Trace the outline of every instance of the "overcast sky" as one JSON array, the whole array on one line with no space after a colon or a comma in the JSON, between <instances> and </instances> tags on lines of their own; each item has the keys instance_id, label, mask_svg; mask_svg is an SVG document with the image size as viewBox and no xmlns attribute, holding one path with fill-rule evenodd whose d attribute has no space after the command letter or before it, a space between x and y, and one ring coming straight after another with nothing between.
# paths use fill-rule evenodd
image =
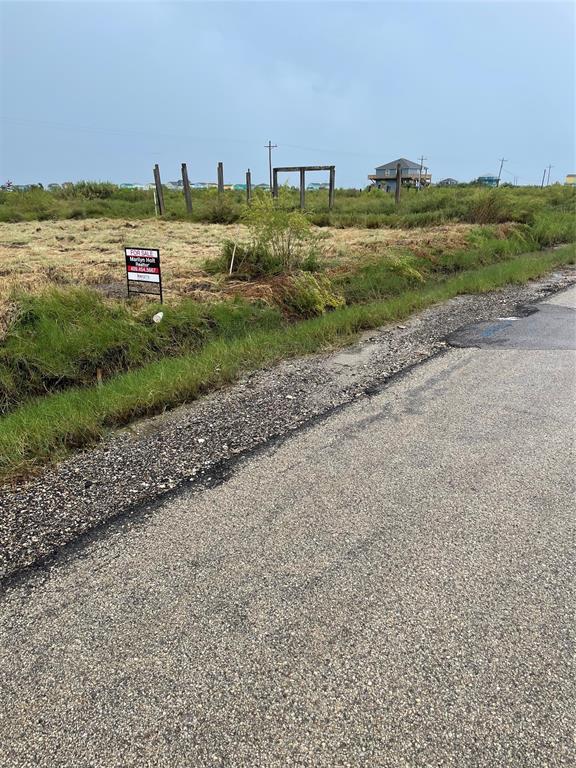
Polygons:
<instances>
[{"instance_id":1,"label":"overcast sky","mask_svg":"<svg viewBox=\"0 0 576 768\"><path fill-rule=\"evenodd\" d=\"M153 163L159 162L164 182L178 178L181 161L187 161L191 181L216 181L216 163L223 160L226 182L241 182L249 166L255 183L267 180L267 155L264 145L270 138L279 147L273 153L276 165L335 164L338 186L363 186L375 166L402 156L415 160L423 154L435 180L449 176L465 181L498 169L498 158L506 157L504 180L539 184L544 167L552 163L552 181L574 171L574 4L550 2L361 3L357 2L304 3L280 2L231 3L153 2L20 2L1 2L2 26L1 64L2 68L0 182L24 183L92 179L132 182L150 182Z\"/></svg>"}]
</instances>

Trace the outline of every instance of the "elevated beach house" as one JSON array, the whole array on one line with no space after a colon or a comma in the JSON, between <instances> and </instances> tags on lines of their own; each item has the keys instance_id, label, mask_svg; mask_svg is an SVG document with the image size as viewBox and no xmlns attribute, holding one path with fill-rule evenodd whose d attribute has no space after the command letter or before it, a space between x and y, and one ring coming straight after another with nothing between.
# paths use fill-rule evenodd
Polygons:
<instances>
[{"instance_id":1,"label":"elevated beach house","mask_svg":"<svg viewBox=\"0 0 576 768\"><path fill-rule=\"evenodd\" d=\"M395 192L396 184L397 165L400 164L401 168L401 185L409 187L428 186L431 182L431 174L428 173L428 168L405 158L401 158L382 165L375 168L375 173L368 176L368 179L377 187L385 190L389 192Z\"/></svg>"}]
</instances>

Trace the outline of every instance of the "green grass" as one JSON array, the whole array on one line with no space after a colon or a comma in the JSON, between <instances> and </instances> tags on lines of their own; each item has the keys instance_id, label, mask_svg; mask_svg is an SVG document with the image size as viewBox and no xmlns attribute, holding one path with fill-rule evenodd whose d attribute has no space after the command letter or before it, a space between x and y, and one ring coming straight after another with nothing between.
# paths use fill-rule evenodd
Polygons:
<instances>
[{"instance_id":1,"label":"green grass","mask_svg":"<svg viewBox=\"0 0 576 768\"><path fill-rule=\"evenodd\" d=\"M494 190L467 185L451 189L433 187L419 192L409 189L403 190L400 206L395 205L393 195L380 190L337 190L334 211L328 211L327 191L307 192L307 214L311 221L319 226L404 227L430 226L457 221L482 224L509 221L531 224L542 210L573 214L575 209L576 189L556 185L542 189L535 187L504 187ZM25 192L0 192L0 222L95 217L142 219L155 217L152 190L125 190L110 184L83 182L69 188L52 192L36 189ZM215 190L192 190L193 214L187 215L183 193L165 188L166 219L186 220L226 224L239 221L246 210L245 195L242 191L227 191L220 197ZM297 209L299 200L297 190L287 189L283 195L283 205Z\"/></svg>"},{"instance_id":2,"label":"green grass","mask_svg":"<svg viewBox=\"0 0 576 768\"><path fill-rule=\"evenodd\" d=\"M126 302L106 301L95 291L82 288L52 288L40 294L21 294L14 297L18 312L0 346L0 414L5 413L32 397L75 386L91 386L99 378L106 379L121 372L140 367L156 359L192 353L214 338L231 339L244 334L255 327L266 328L278 327L283 322L279 310L239 300L209 304L201 304L191 299L183 300L173 306L151 303L135 306ZM164 316L159 325L153 322L152 317L161 310Z\"/></svg>"},{"instance_id":3,"label":"green grass","mask_svg":"<svg viewBox=\"0 0 576 768\"><path fill-rule=\"evenodd\" d=\"M245 324L239 335L230 334L207 340L195 353L157 360L132 371L114 376L101 386L73 388L31 400L2 418L0 437L0 478L4 481L22 476L40 465L63 456L72 448L84 446L100 438L108 428L126 423L138 416L156 413L183 402L190 401L207 391L234 380L240 372L272 364L283 358L306 354L347 343L360 331L403 318L430 305L463 293L482 293L510 283L523 283L546 273L557 266L575 262L574 245L552 251L512 256L505 260L453 274L441 273L430 283L396 286L397 294L388 298L344 307L315 318L277 327L270 326L252 331ZM397 266L396 274L411 265Z\"/></svg>"}]
</instances>

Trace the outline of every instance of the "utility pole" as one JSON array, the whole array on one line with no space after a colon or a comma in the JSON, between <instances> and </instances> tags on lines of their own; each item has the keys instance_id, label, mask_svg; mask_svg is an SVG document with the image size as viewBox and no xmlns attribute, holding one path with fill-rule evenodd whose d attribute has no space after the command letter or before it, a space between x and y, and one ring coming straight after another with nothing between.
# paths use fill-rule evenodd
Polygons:
<instances>
[{"instance_id":1,"label":"utility pole","mask_svg":"<svg viewBox=\"0 0 576 768\"><path fill-rule=\"evenodd\" d=\"M427 158L423 156L421 156L420 160L419 181L418 190L420 190L422 182L422 178L423 162L429 158Z\"/></svg>"},{"instance_id":2,"label":"utility pole","mask_svg":"<svg viewBox=\"0 0 576 768\"><path fill-rule=\"evenodd\" d=\"M544 186L545 178L546 176L547 168L545 168L543 174L541 185L541 190Z\"/></svg>"},{"instance_id":3,"label":"utility pole","mask_svg":"<svg viewBox=\"0 0 576 768\"><path fill-rule=\"evenodd\" d=\"M549 185L550 183L550 176L551 168L554 167L550 164L548 167L548 173L546 185Z\"/></svg>"},{"instance_id":4,"label":"utility pole","mask_svg":"<svg viewBox=\"0 0 576 768\"><path fill-rule=\"evenodd\" d=\"M269 161L269 183L271 194L272 194L273 185L272 182L272 149L277 148L277 145L272 145L271 141L269 140L268 144L264 147L268 149Z\"/></svg>"},{"instance_id":5,"label":"utility pole","mask_svg":"<svg viewBox=\"0 0 576 768\"><path fill-rule=\"evenodd\" d=\"M504 158L501 158L500 161L500 166L498 175L497 186L499 186L501 177L502 169L505 162L507 162L508 161Z\"/></svg>"}]
</instances>

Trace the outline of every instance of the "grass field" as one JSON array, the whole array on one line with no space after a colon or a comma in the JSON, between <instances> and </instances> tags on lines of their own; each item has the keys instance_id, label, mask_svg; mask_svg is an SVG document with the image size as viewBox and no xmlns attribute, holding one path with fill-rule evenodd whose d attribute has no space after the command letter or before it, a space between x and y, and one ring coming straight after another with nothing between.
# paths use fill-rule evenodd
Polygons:
<instances>
[{"instance_id":1,"label":"grass field","mask_svg":"<svg viewBox=\"0 0 576 768\"><path fill-rule=\"evenodd\" d=\"M141 220L92 219L83 221L73 220L14 223L0 223L0 309L15 287L36 290L47 285L83 285L95 287L110 296L124 296L126 287L123 247L128 246L158 247L161 252L163 274L167 296L197 294L207 290L214 281L202 270L206 259L217 256L225 239L242 239L247 232L242 224L227 225ZM416 252L435 249L452 250L465 247L466 238L473 226L468 224L448 224L438 227L407 229L321 228L321 260L329 267L334 267L358 258L383 253L389 248L405 247Z\"/></svg>"},{"instance_id":2,"label":"grass field","mask_svg":"<svg viewBox=\"0 0 576 768\"><path fill-rule=\"evenodd\" d=\"M290 194L275 205L266 197L242 213L242 222L225 224L145 217L69 218L11 221L0 224L0 480L17 478L72 449L99 438L107 428L191 399L234 378L238 373L286 357L345 343L356 332L394 319L459 293L480 292L539 276L555 266L574 262L574 246L545 251L549 246L576 241L572 191L561 189L545 191L463 191L462 201L444 193L429 197L413 193L404 204L404 213L368 213L369 206L390 204L390 199L370 193L344 196L339 213L313 212L303 216L292 208ZM160 247L166 300L162 308L151 298L126 298L123 246ZM434 211L417 210L434 203L442 210L441 223L415 226ZM158 325L151 319L161 308L165 316ZM357 226L344 225L339 216L351 217ZM465 215L453 216L455 201ZM384 217L398 217L385 226ZM368 219L377 215L376 227Z\"/></svg>"},{"instance_id":3,"label":"grass field","mask_svg":"<svg viewBox=\"0 0 576 768\"><path fill-rule=\"evenodd\" d=\"M438 225L448 222L465 222L473 224L498 223L509 221L532 223L534 216L546 208L562 211L574 210L575 190L558 184L542 189L531 187L504 187L494 190L473 186L462 186L455 188L431 188L419 191L411 189L403 190L400 205L396 206L393 195L373 188L365 190L336 189L334 211L328 211L327 191L314 191L307 193L306 202L308 217L318 226L405 227ZM154 219L153 193L148 190L126 190L107 183L83 182L54 192L36 189L25 192L0 192L0 222L45 221L66 219L79 220L89 218ZM196 221L209 223L230 224L240 221L246 208L245 193L228 191L220 196L213 190L193 190L193 211L191 215L186 212L183 193L165 188L166 220ZM298 191L286 188L281 191L282 204L288 207L298 208Z\"/></svg>"}]
</instances>

